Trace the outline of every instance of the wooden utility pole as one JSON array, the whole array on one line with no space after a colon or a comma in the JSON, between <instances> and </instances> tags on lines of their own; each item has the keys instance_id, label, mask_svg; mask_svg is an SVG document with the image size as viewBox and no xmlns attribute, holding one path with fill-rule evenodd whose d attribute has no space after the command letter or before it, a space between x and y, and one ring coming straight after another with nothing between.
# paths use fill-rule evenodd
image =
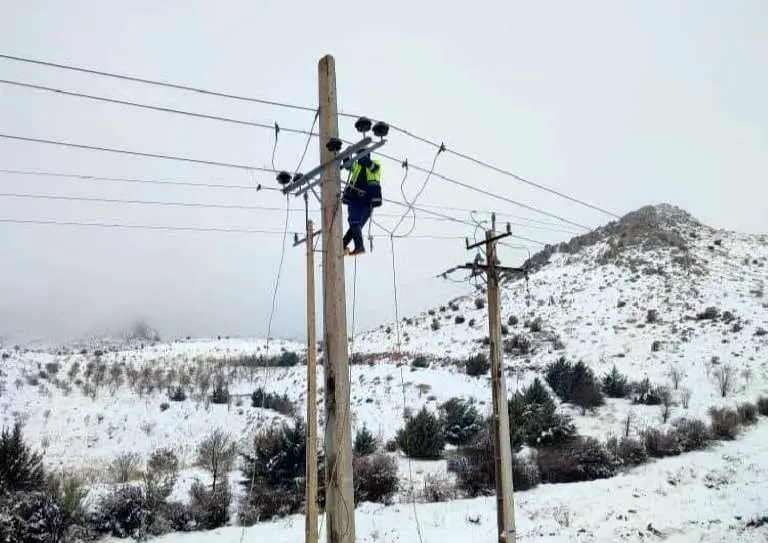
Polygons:
<instances>
[{"instance_id":1,"label":"wooden utility pole","mask_svg":"<svg viewBox=\"0 0 768 543\"><path fill-rule=\"evenodd\" d=\"M502 359L499 280L499 272L497 268L496 241L493 230L488 230L486 234L487 286L489 329L492 385L493 425L494 448L496 480L497 516L499 543L510 543L515 541L514 497L513 492L511 447L507 395Z\"/></svg>"},{"instance_id":2,"label":"wooden utility pole","mask_svg":"<svg viewBox=\"0 0 768 543\"><path fill-rule=\"evenodd\" d=\"M352 447L349 396L350 389L346 313L345 282L342 239L341 179L338 167L328 167L323 170L321 180L323 268L323 300L325 407L326 418L325 433L326 512L327 518L326 530L328 543L355 543L355 529L352 469ZM318 62L319 86L319 108L320 162L324 165L334 158L333 152L325 146L333 138L338 138L338 125L335 62L331 55L326 55Z\"/></svg>"},{"instance_id":3,"label":"wooden utility pole","mask_svg":"<svg viewBox=\"0 0 768 543\"><path fill-rule=\"evenodd\" d=\"M317 391L316 380L316 347L317 349L315 314L315 287L314 246L313 242L314 234L314 228L312 220L307 220L306 225L307 322L307 405L306 470L306 515L305 519L306 543L318 543L317 482L317 426L316 395Z\"/></svg>"},{"instance_id":4,"label":"wooden utility pole","mask_svg":"<svg viewBox=\"0 0 768 543\"><path fill-rule=\"evenodd\" d=\"M444 275L459 269L471 270L473 276L484 273L487 278L487 290L493 411L493 429L497 509L498 543L514 543L516 539L516 530L514 510L514 495L512 473L512 455L510 435L507 393L502 362L502 353L499 278L502 272L527 274L527 268L514 268L500 265L496 254L496 245L499 240L512 235L509 223L505 233L495 234L495 213L492 228L485 233L485 240L471 244L466 240L466 250L472 250L484 245L486 252L486 263L482 262L480 255L474 261L447 270Z\"/></svg>"}]
</instances>

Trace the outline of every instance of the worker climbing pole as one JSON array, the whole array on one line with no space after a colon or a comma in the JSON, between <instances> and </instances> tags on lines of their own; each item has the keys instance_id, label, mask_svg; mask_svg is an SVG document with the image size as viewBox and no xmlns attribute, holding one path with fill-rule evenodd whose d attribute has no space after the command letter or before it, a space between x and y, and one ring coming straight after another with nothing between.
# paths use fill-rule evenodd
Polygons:
<instances>
[{"instance_id":1,"label":"worker climbing pole","mask_svg":"<svg viewBox=\"0 0 768 543\"><path fill-rule=\"evenodd\" d=\"M324 372L326 485L325 508L327 520L326 534L328 543L355 543L355 535L351 428L350 419L350 388L344 265L343 253L344 243L339 209L342 203L341 178L342 164L347 164L351 172L351 185L346 198L350 214L349 220L352 231L347 241L355 241L356 254L362 254L362 228L370 217L371 208L381 206L381 165L368 157L374 150L385 144L389 128L387 124L379 121L372 128L379 141L375 142L365 134L371 129L372 122L364 117L358 120L356 127L365 137L343 150L343 142L339 137L336 92L335 60L328 55L320 59L318 66L319 84L319 102L320 164L305 174L280 172L276 178L284 194L303 197L310 191L317 197L315 188L319 183L322 218L322 229L313 235L322 235L324 356L323 360ZM308 522L307 541L315 535ZM365 192L365 198L349 197L353 193L357 196ZM308 463L316 463L316 458L307 458ZM312 245L313 240L308 237L305 242ZM353 210L351 204L352 200L356 202ZM307 273L315 273L308 268Z\"/></svg>"}]
</instances>

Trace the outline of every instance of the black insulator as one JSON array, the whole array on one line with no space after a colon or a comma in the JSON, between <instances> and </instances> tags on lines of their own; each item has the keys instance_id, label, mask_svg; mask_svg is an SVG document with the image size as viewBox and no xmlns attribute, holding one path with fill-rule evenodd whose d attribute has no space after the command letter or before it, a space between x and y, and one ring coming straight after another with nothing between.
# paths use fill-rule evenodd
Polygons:
<instances>
[{"instance_id":1,"label":"black insulator","mask_svg":"<svg viewBox=\"0 0 768 543\"><path fill-rule=\"evenodd\" d=\"M378 121L373 127L373 132L375 136L382 138L387 136L389 132L389 126L386 122Z\"/></svg>"},{"instance_id":2,"label":"black insulator","mask_svg":"<svg viewBox=\"0 0 768 543\"><path fill-rule=\"evenodd\" d=\"M326 144L327 150L331 152L337 152L341 150L343 143L341 139L337 138L330 138Z\"/></svg>"},{"instance_id":3,"label":"black insulator","mask_svg":"<svg viewBox=\"0 0 768 543\"><path fill-rule=\"evenodd\" d=\"M360 133L364 133L370 130L372 125L372 121L366 117L360 117L355 123L355 127Z\"/></svg>"},{"instance_id":4,"label":"black insulator","mask_svg":"<svg viewBox=\"0 0 768 543\"><path fill-rule=\"evenodd\" d=\"M281 171L277 176L277 180L279 184L284 185L285 185L291 181L291 176L288 172L284 171Z\"/></svg>"}]
</instances>

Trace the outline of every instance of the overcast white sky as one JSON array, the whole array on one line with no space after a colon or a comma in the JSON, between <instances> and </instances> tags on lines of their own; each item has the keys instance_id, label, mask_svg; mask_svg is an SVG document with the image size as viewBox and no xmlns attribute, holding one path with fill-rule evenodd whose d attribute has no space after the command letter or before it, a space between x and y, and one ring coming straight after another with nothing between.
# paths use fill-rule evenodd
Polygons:
<instances>
[{"instance_id":1,"label":"overcast white sky","mask_svg":"<svg viewBox=\"0 0 768 543\"><path fill-rule=\"evenodd\" d=\"M742 231L768 232L766 174L768 170L768 5L763 0L646 2L611 1L485 2L436 1L338 2L143 0L126 3L71 0L25 2L0 1L0 52L233 93L309 105L317 104L317 60L328 52L336 57L340 109L383 119L620 214L659 201L679 205L711 225ZM167 335L229 334L265 335L281 244L280 235L114 229L0 223L0 332L65 335L115 326L143 316ZM0 133L269 167L273 136L269 131L111 105L0 84ZM284 212L53 201L0 196L0 218L281 230ZM242 103L0 59L0 78L296 128L309 128L313 114ZM0 169L23 169L105 176L239 184L252 182L245 171L84 151L0 139ZM281 207L285 201L278 193L76 180L0 174L0 192L247 204ZM434 306L467 289L432 277L469 257L461 240L413 238L396 242L402 315ZM592 226L609 221L607 217L446 154L437 159L437 172ZM359 260L357 301L358 329L374 326L393 317L391 261L388 239L378 238L372 253ZM304 337L304 250L287 246L273 329L278 336ZM418 203L467 207L551 221L524 209L432 179ZM435 149L393 132L386 152L429 167ZM277 168L293 170L306 140L282 132L276 158ZM413 235L474 235L470 227L420 218ZM515 233L545 242L567 240L569 233L515 225ZM399 199L400 167L385 161L383 186L387 197ZM528 253L506 247L504 262L518 265ZM411 171L405 190L412 197L425 177ZM318 162L317 141L311 145L304 169ZM302 230L302 213L291 213L290 230ZM355 138L351 119L341 119L343 136ZM274 184L272 176L256 173L258 183ZM351 265L347 282L351 312ZM390 204L381 214L401 211Z\"/></svg>"}]
</instances>

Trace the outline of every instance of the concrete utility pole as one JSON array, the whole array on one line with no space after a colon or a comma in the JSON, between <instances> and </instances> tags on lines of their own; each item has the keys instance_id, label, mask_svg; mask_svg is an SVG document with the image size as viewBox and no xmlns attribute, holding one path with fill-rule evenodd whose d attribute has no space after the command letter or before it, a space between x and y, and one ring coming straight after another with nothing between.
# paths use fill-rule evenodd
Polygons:
<instances>
[{"instance_id":1,"label":"concrete utility pole","mask_svg":"<svg viewBox=\"0 0 768 543\"><path fill-rule=\"evenodd\" d=\"M493 227L486 232L484 241L471 244L466 240L466 250L472 250L484 245L486 252L486 263L482 262L480 255L472 262L457 266L445 272L450 273L458 269L469 269L476 275L486 274L487 280L487 293L492 387L493 429L497 509L498 543L513 543L516 539L516 530L514 510L514 495L512 473L512 454L510 436L507 393L502 362L502 353L499 278L500 272L519 273L527 273L527 268L513 268L500 265L496 254L496 245L499 240L512 235L509 223L505 233L495 234L495 213L492 220Z\"/></svg>"},{"instance_id":2,"label":"concrete utility pole","mask_svg":"<svg viewBox=\"0 0 768 543\"><path fill-rule=\"evenodd\" d=\"M338 167L328 167L323 170L321 180L323 268L323 283L325 411L326 415L325 438L325 452L327 536L327 543L355 543L355 530L352 464L352 446L349 398L350 383L349 377L344 266L342 240L341 178ZM331 55L326 55L318 62L319 86L319 109L320 163L325 164L334 159L334 153L325 146L333 138L338 138L338 125L335 62Z\"/></svg>"},{"instance_id":3,"label":"concrete utility pole","mask_svg":"<svg viewBox=\"0 0 768 543\"><path fill-rule=\"evenodd\" d=\"M499 536L499 543L515 542L514 496L512 474L512 462L507 393L502 363L499 280L497 267L496 244L493 230L486 231L487 287L492 389L494 451L496 470L497 519Z\"/></svg>"},{"instance_id":4,"label":"concrete utility pole","mask_svg":"<svg viewBox=\"0 0 768 543\"><path fill-rule=\"evenodd\" d=\"M317 391L316 380L316 347L317 349L315 314L315 287L314 246L313 242L314 234L314 226L311 220L306 221L306 240L307 308L307 398L306 477L306 515L305 519L306 543L318 543L317 484L317 416L316 395Z\"/></svg>"}]
</instances>

